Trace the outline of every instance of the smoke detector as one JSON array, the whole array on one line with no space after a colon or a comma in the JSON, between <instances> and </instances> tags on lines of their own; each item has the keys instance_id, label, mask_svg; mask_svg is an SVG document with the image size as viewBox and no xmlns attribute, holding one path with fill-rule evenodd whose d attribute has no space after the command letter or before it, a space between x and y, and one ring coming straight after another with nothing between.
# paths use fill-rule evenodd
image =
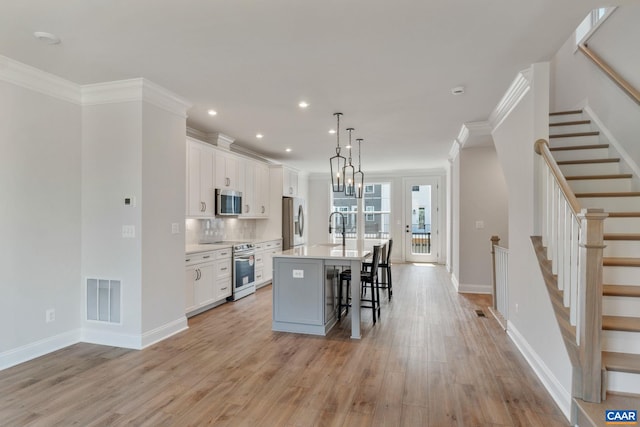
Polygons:
<instances>
[{"instance_id":1,"label":"smoke detector","mask_svg":"<svg viewBox=\"0 0 640 427\"><path fill-rule=\"evenodd\" d=\"M57 36L53 34L45 32L34 32L33 34L35 38L44 43L51 45L53 45L61 43L61 39Z\"/></svg>"},{"instance_id":2,"label":"smoke detector","mask_svg":"<svg viewBox=\"0 0 640 427\"><path fill-rule=\"evenodd\" d=\"M464 86L459 86L451 89L451 93L454 95L461 95L465 93L465 89Z\"/></svg>"}]
</instances>

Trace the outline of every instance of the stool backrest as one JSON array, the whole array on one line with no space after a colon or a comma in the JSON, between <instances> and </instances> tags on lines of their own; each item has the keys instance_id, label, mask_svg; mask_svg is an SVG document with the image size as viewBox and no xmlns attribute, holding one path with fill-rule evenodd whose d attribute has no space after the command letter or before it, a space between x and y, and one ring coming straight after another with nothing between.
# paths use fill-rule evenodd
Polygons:
<instances>
[{"instance_id":1,"label":"stool backrest","mask_svg":"<svg viewBox=\"0 0 640 427\"><path fill-rule=\"evenodd\" d=\"M379 267L380 256L381 250L380 246L377 245L373 247L373 253L371 262L372 266L371 271L369 272L371 280L373 281L377 275L378 265Z\"/></svg>"},{"instance_id":2,"label":"stool backrest","mask_svg":"<svg viewBox=\"0 0 640 427\"><path fill-rule=\"evenodd\" d=\"M393 239L389 239L388 245L387 254L385 262L388 265L390 265L390 261L391 253L393 245Z\"/></svg>"}]
</instances>

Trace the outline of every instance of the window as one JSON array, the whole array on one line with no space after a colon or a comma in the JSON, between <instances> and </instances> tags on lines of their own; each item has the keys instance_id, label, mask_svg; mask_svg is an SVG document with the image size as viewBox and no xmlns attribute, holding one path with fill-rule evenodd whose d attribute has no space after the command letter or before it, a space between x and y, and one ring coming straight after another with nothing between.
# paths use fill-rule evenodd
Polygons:
<instances>
[{"instance_id":1,"label":"window","mask_svg":"<svg viewBox=\"0 0 640 427\"><path fill-rule=\"evenodd\" d=\"M365 221L364 228L364 236L371 239L380 238L389 238L390 223L391 189L391 184L388 182L370 183L365 185L364 200ZM357 227L357 200L352 196L345 196L344 193L333 193L330 189L332 196L332 207L333 211L342 212L345 216L345 224L346 238L355 240ZM341 224L335 220L334 224ZM340 233L341 229L336 232Z\"/></svg>"},{"instance_id":2,"label":"window","mask_svg":"<svg viewBox=\"0 0 640 427\"><path fill-rule=\"evenodd\" d=\"M603 7L592 10L584 19L575 31L575 40L576 46L586 42L589 38L604 21L615 9L615 7Z\"/></svg>"}]
</instances>

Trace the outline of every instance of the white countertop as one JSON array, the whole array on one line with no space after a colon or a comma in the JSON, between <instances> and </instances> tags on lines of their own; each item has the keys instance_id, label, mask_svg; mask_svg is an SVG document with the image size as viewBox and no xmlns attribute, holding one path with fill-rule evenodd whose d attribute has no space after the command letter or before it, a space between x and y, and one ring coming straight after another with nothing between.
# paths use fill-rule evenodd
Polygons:
<instances>
[{"instance_id":1,"label":"white countertop","mask_svg":"<svg viewBox=\"0 0 640 427\"><path fill-rule=\"evenodd\" d=\"M311 246L305 245L297 246L291 249L284 251L280 254L274 254L273 257L292 258L334 259L363 260L371 254L370 249L345 249L339 244L320 244Z\"/></svg>"},{"instance_id":2,"label":"white countertop","mask_svg":"<svg viewBox=\"0 0 640 427\"><path fill-rule=\"evenodd\" d=\"M213 251L223 249L232 249L232 243L221 243L217 244L201 244L185 245L185 253L186 255L203 252Z\"/></svg>"}]
</instances>

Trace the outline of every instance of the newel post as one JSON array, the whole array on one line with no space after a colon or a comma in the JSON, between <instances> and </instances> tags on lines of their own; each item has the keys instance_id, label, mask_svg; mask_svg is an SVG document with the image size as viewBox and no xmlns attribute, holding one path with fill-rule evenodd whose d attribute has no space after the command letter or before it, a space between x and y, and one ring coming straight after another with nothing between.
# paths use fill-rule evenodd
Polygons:
<instances>
[{"instance_id":1,"label":"newel post","mask_svg":"<svg viewBox=\"0 0 640 427\"><path fill-rule=\"evenodd\" d=\"M492 295L492 301L493 307L497 312L497 292L496 271L495 248L499 243L500 239L499 236L493 235L490 239L492 243L491 249L492 263L492 288L493 286Z\"/></svg>"},{"instance_id":2,"label":"newel post","mask_svg":"<svg viewBox=\"0 0 640 427\"><path fill-rule=\"evenodd\" d=\"M604 238L604 219L609 216L601 209L591 209L582 209L578 216L581 223L581 232L579 246L580 273L579 274L581 290L579 294L579 344L582 373L582 399L591 402L600 402L602 393L602 349L601 345L602 325L603 260Z\"/></svg>"}]
</instances>

